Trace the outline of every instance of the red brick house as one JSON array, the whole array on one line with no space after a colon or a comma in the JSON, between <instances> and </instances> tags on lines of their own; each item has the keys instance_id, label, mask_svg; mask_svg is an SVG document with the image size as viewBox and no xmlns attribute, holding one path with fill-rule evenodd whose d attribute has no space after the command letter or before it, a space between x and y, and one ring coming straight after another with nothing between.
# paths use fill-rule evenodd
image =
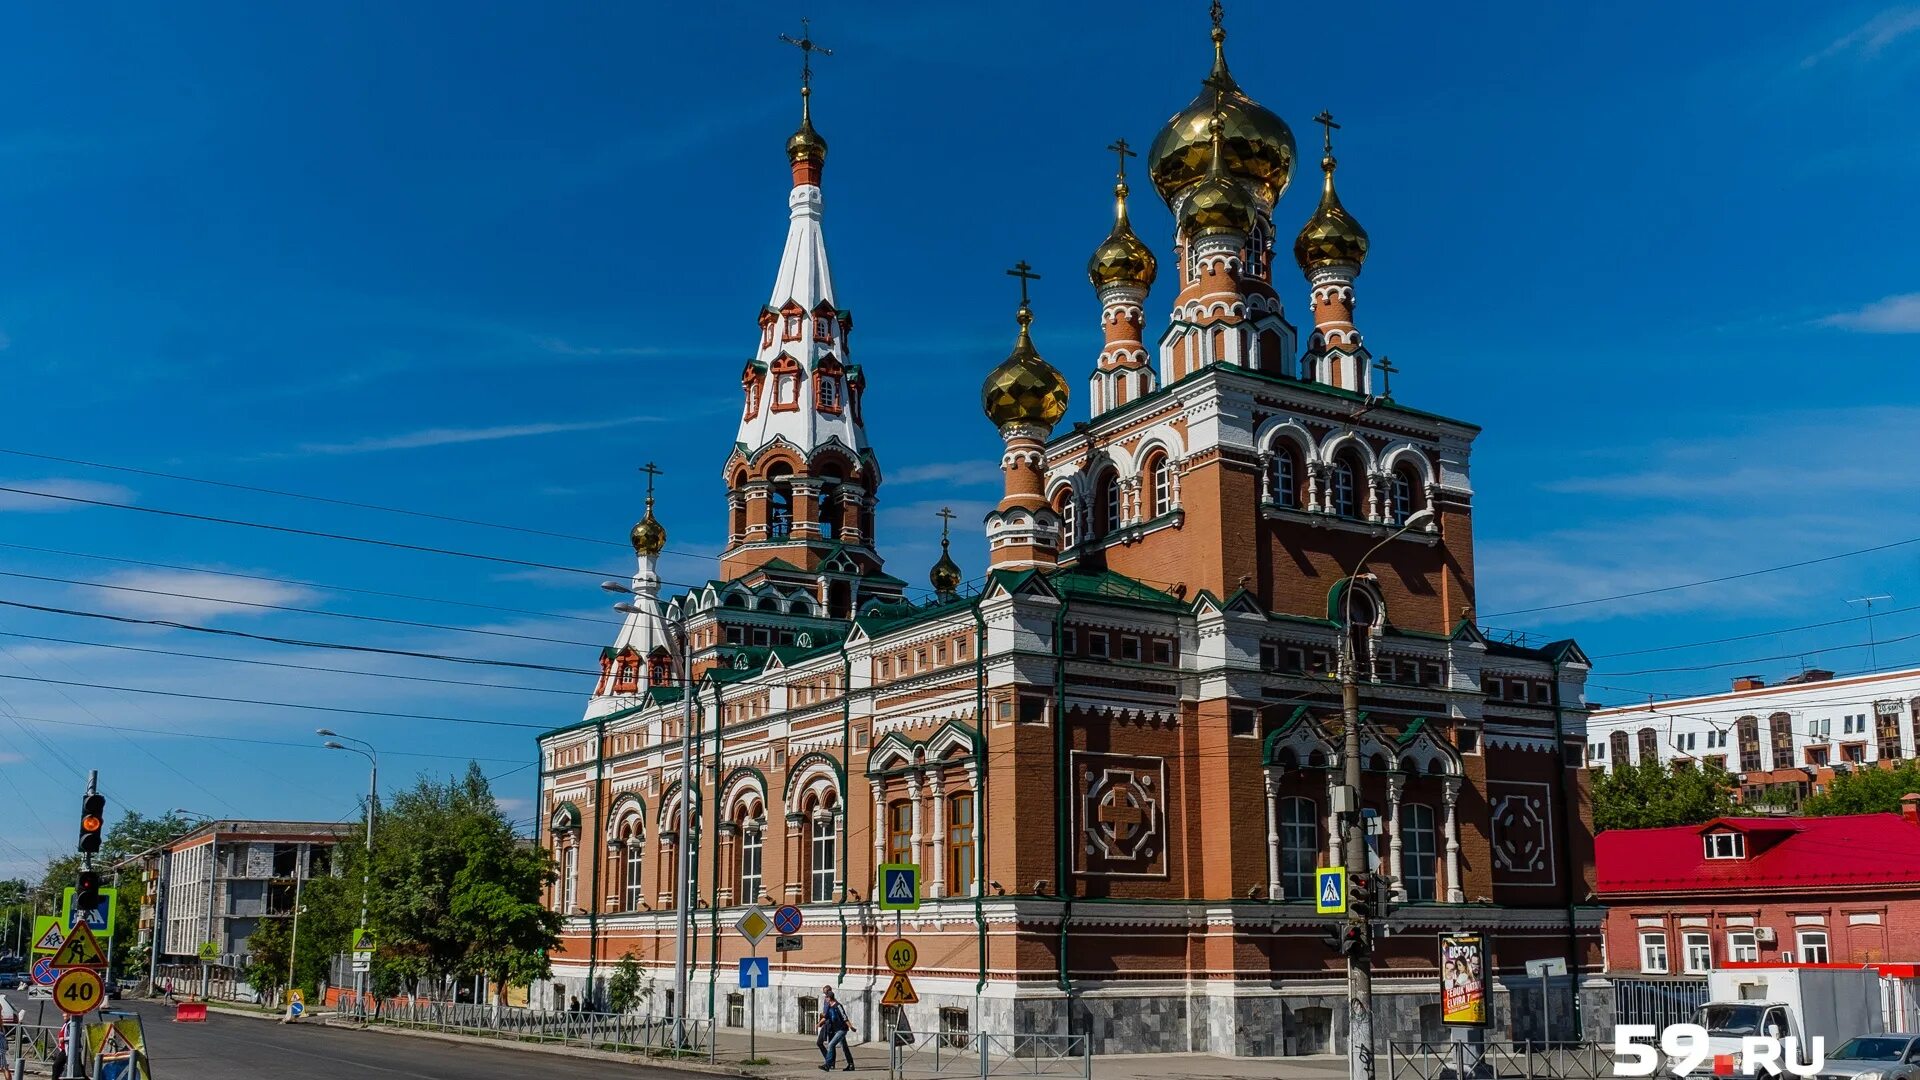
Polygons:
<instances>
[{"instance_id":1,"label":"red brick house","mask_svg":"<svg viewBox=\"0 0 1920 1080\"><path fill-rule=\"evenodd\" d=\"M1604 927L1607 971L1659 975L1701 974L1729 963L1870 963L1920 960L1920 795L1908 795L1901 812L1817 818L1722 818L1697 826L1604 832L1596 838L1598 895L1608 908Z\"/></svg>"}]
</instances>

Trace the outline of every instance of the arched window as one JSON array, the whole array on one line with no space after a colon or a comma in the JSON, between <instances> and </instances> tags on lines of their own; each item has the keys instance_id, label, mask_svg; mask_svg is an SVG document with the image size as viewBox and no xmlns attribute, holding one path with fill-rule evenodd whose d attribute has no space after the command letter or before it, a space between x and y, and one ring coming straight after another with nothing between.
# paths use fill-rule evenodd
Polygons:
<instances>
[{"instance_id":1,"label":"arched window","mask_svg":"<svg viewBox=\"0 0 1920 1080\"><path fill-rule=\"evenodd\" d=\"M613 690L617 693L632 693L638 690L638 657L630 651L624 651L617 658Z\"/></svg>"},{"instance_id":2,"label":"arched window","mask_svg":"<svg viewBox=\"0 0 1920 1080\"><path fill-rule=\"evenodd\" d=\"M775 359L770 366L770 373L773 380L773 396L771 408L777 411L790 411L798 408L800 380L802 375L799 363L791 357L782 356Z\"/></svg>"},{"instance_id":3,"label":"arched window","mask_svg":"<svg viewBox=\"0 0 1920 1080\"><path fill-rule=\"evenodd\" d=\"M1267 271L1270 243L1265 222L1257 218L1253 228L1248 236L1244 264L1246 274L1255 277L1265 278Z\"/></svg>"},{"instance_id":4,"label":"arched window","mask_svg":"<svg viewBox=\"0 0 1920 1080\"><path fill-rule=\"evenodd\" d=\"M637 829L627 837L624 849L623 911L633 912L640 910L644 900L643 877L643 861L644 845L643 838Z\"/></svg>"},{"instance_id":5,"label":"arched window","mask_svg":"<svg viewBox=\"0 0 1920 1080\"><path fill-rule=\"evenodd\" d=\"M837 412L841 410L841 398L838 378L823 373L817 380L817 405L822 411Z\"/></svg>"},{"instance_id":6,"label":"arched window","mask_svg":"<svg viewBox=\"0 0 1920 1080\"><path fill-rule=\"evenodd\" d=\"M1416 501L1414 478L1411 471L1403 467L1395 470L1392 475L1392 523L1396 526L1404 525L1413 512L1419 508Z\"/></svg>"},{"instance_id":7,"label":"arched window","mask_svg":"<svg viewBox=\"0 0 1920 1080\"><path fill-rule=\"evenodd\" d=\"M1117 475L1108 473L1102 488L1102 511L1103 535L1109 536L1119 531L1121 520L1121 501L1120 488Z\"/></svg>"},{"instance_id":8,"label":"arched window","mask_svg":"<svg viewBox=\"0 0 1920 1080\"><path fill-rule=\"evenodd\" d=\"M1623 730L1615 730L1609 737L1610 750L1612 755L1614 770L1624 768L1631 764L1630 755L1630 740L1628 734Z\"/></svg>"},{"instance_id":9,"label":"arched window","mask_svg":"<svg viewBox=\"0 0 1920 1080\"><path fill-rule=\"evenodd\" d=\"M1639 730L1637 734L1637 748L1638 760L1642 763L1650 762L1659 760L1659 743L1658 732L1653 728L1647 727Z\"/></svg>"},{"instance_id":10,"label":"arched window","mask_svg":"<svg viewBox=\"0 0 1920 1080\"><path fill-rule=\"evenodd\" d=\"M830 342L832 321L828 315L819 314L814 317L814 340L820 342Z\"/></svg>"},{"instance_id":11,"label":"arched window","mask_svg":"<svg viewBox=\"0 0 1920 1080\"><path fill-rule=\"evenodd\" d=\"M671 658L665 648L657 648L648 658L649 684L653 686L664 686L670 684L673 675Z\"/></svg>"},{"instance_id":12,"label":"arched window","mask_svg":"<svg viewBox=\"0 0 1920 1080\"><path fill-rule=\"evenodd\" d=\"M768 476L770 487L768 500L769 510L769 537L778 540L788 538L793 522L793 512L791 482L791 468L782 462L769 469Z\"/></svg>"},{"instance_id":13,"label":"arched window","mask_svg":"<svg viewBox=\"0 0 1920 1080\"><path fill-rule=\"evenodd\" d=\"M758 415L762 378L758 369L749 369L748 373L743 377L742 384L744 396L744 419L751 419Z\"/></svg>"},{"instance_id":14,"label":"arched window","mask_svg":"<svg viewBox=\"0 0 1920 1080\"><path fill-rule=\"evenodd\" d=\"M561 879L561 915L568 917L574 916L577 906L578 866L578 846L570 844L564 850L562 858Z\"/></svg>"},{"instance_id":15,"label":"arched window","mask_svg":"<svg viewBox=\"0 0 1920 1080\"><path fill-rule=\"evenodd\" d=\"M912 846L913 803L903 798L887 804L886 847L889 863L916 863Z\"/></svg>"},{"instance_id":16,"label":"arched window","mask_svg":"<svg viewBox=\"0 0 1920 1080\"><path fill-rule=\"evenodd\" d=\"M1270 497L1272 502L1280 507L1297 508L1300 504L1298 482L1298 463L1292 450L1283 444L1275 447L1272 456L1270 471Z\"/></svg>"},{"instance_id":17,"label":"arched window","mask_svg":"<svg viewBox=\"0 0 1920 1080\"><path fill-rule=\"evenodd\" d=\"M1061 547L1065 549L1073 547L1077 543L1075 501L1070 490L1063 493L1056 507L1056 512L1060 518L1062 530ZM1920 730L1920 711L1916 711L1916 726Z\"/></svg>"},{"instance_id":18,"label":"arched window","mask_svg":"<svg viewBox=\"0 0 1920 1080\"><path fill-rule=\"evenodd\" d=\"M835 817L829 807L821 806L813 810L810 828L809 892L810 902L827 903L835 900L835 886L837 874L837 838Z\"/></svg>"},{"instance_id":19,"label":"arched window","mask_svg":"<svg viewBox=\"0 0 1920 1080\"><path fill-rule=\"evenodd\" d=\"M1279 801L1281 852L1281 869L1282 885L1288 898L1307 898L1315 895L1315 872L1319 858L1318 819L1315 802L1310 798L1288 797Z\"/></svg>"},{"instance_id":20,"label":"arched window","mask_svg":"<svg viewBox=\"0 0 1920 1080\"><path fill-rule=\"evenodd\" d=\"M784 318L784 340L797 340L800 336L801 316L796 312L788 312Z\"/></svg>"},{"instance_id":21,"label":"arched window","mask_svg":"<svg viewBox=\"0 0 1920 1080\"><path fill-rule=\"evenodd\" d=\"M1351 459L1346 456L1335 460L1329 476L1329 489L1331 510L1337 515L1346 518L1355 518L1359 517L1358 482L1357 472Z\"/></svg>"},{"instance_id":22,"label":"arched window","mask_svg":"<svg viewBox=\"0 0 1920 1080\"><path fill-rule=\"evenodd\" d=\"M1157 454L1149 467L1149 475L1152 487L1152 517L1159 517L1172 512L1172 479L1169 459L1166 454Z\"/></svg>"},{"instance_id":23,"label":"arched window","mask_svg":"<svg viewBox=\"0 0 1920 1080\"><path fill-rule=\"evenodd\" d=\"M764 838L762 822L753 816L743 813L740 823L739 890L734 902L745 905L757 903L763 887L763 868Z\"/></svg>"},{"instance_id":24,"label":"arched window","mask_svg":"<svg viewBox=\"0 0 1920 1080\"><path fill-rule=\"evenodd\" d=\"M946 894L950 896L967 896L973 893L975 878L975 831L976 823L974 797L970 791L951 794L946 802L948 815L946 838L948 848L946 862L947 882Z\"/></svg>"},{"instance_id":25,"label":"arched window","mask_svg":"<svg viewBox=\"0 0 1920 1080\"><path fill-rule=\"evenodd\" d=\"M1401 810L1402 878L1408 901L1433 901L1437 894L1436 886L1437 838L1433 808L1422 804L1403 804Z\"/></svg>"}]
</instances>

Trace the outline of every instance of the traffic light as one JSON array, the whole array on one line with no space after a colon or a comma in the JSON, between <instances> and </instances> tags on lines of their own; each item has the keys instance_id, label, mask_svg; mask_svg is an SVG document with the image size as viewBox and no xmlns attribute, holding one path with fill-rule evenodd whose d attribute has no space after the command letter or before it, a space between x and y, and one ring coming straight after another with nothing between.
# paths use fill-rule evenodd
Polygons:
<instances>
[{"instance_id":1,"label":"traffic light","mask_svg":"<svg viewBox=\"0 0 1920 1080\"><path fill-rule=\"evenodd\" d=\"M99 873L91 868L78 870L73 905L74 912L91 911L98 907L101 901Z\"/></svg>"},{"instance_id":2,"label":"traffic light","mask_svg":"<svg viewBox=\"0 0 1920 1080\"><path fill-rule=\"evenodd\" d=\"M1373 884L1372 875L1364 871L1354 871L1348 875L1348 909L1350 914L1361 921L1373 918Z\"/></svg>"},{"instance_id":3,"label":"traffic light","mask_svg":"<svg viewBox=\"0 0 1920 1080\"><path fill-rule=\"evenodd\" d=\"M78 851L83 854L93 854L98 852L101 848L104 819L105 797L97 793L90 793L83 798L83 806Z\"/></svg>"},{"instance_id":4,"label":"traffic light","mask_svg":"<svg viewBox=\"0 0 1920 1080\"><path fill-rule=\"evenodd\" d=\"M1339 951L1342 956L1354 956L1365 955L1369 950L1365 924L1357 922L1348 922L1340 932Z\"/></svg>"}]
</instances>

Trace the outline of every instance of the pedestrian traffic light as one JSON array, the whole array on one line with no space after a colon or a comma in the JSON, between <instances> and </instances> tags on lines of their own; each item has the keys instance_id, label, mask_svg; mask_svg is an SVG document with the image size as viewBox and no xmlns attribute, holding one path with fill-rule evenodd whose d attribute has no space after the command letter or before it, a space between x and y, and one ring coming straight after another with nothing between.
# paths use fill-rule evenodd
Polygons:
<instances>
[{"instance_id":1,"label":"pedestrian traffic light","mask_svg":"<svg viewBox=\"0 0 1920 1080\"><path fill-rule=\"evenodd\" d=\"M78 870L73 905L74 912L91 911L98 907L101 901L99 873L91 868Z\"/></svg>"},{"instance_id":2,"label":"pedestrian traffic light","mask_svg":"<svg viewBox=\"0 0 1920 1080\"><path fill-rule=\"evenodd\" d=\"M1357 922L1349 922L1341 932L1339 947L1341 955L1351 957L1364 955L1369 951L1365 924Z\"/></svg>"},{"instance_id":3,"label":"pedestrian traffic light","mask_svg":"<svg viewBox=\"0 0 1920 1080\"><path fill-rule=\"evenodd\" d=\"M1373 917L1373 885L1372 876L1364 871L1355 871L1348 874L1348 912L1357 919L1364 920Z\"/></svg>"},{"instance_id":4,"label":"pedestrian traffic light","mask_svg":"<svg viewBox=\"0 0 1920 1080\"><path fill-rule=\"evenodd\" d=\"M83 799L83 805L78 849L80 853L87 854L97 853L101 848L104 819L105 797L97 793L89 793Z\"/></svg>"}]
</instances>

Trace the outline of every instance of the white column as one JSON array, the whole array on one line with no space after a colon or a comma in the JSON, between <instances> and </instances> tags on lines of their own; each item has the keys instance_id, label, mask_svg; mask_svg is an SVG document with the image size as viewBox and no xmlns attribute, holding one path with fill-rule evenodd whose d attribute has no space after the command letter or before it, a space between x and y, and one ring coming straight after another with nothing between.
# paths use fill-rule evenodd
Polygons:
<instances>
[{"instance_id":1,"label":"white column","mask_svg":"<svg viewBox=\"0 0 1920 1080\"><path fill-rule=\"evenodd\" d=\"M883 787L884 780L876 779L873 785L874 807L873 824L872 828L874 852L873 865L873 875L870 885L870 898L877 897L881 886L880 877L880 867L885 861L885 848L888 825L886 818L886 805Z\"/></svg>"},{"instance_id":2,"label":"white column","mask_svg":"<svg viewBox=\"0 0 1920 1080\"><path fill-rule=\"evenodd\" d=\"M921 848L923 834L922 815L922 785L921 774L917 770L908 774L907 779L910 809L910 832L908 852L908 859L916 864L923 864Z\"/></svg>"},{"instance_id":3,"label":"white column","mask_svg":"<svg viewBox=\"0 0 1920 1080\"><path fill-rule=\"evenodd\" d=\"M1340 784L1341 774L1339 770L1329 768L1327 776L1327 848L1329 857L1328 866L1344 866L1342 835L1338 817L1334 810L1335 793Z\"/></svg>"},{"instance_id":4,"label":"white column","mask_svg":"<svg viewBox=\"0 0 1920 1080\"><path fill-rule=\"evenodd\" d=\"M1402 878L1403 858L1400 815L1403 791L1406 783L1406 776L1398 771L1388 776L1388 814L1389 850L1387 875L1392 879L1391 896L1398 901L1404 901L1407 895Z\"/></svg>"},{"instance_id":5,"label":"white column","mask_svg":"<svg viewBox=\"0 0 1920 1080\"><path fill-rule=\"evenodd\" d=\"M983 854L984 850L984 828L985 816L981 802L978 764L970 760L966 766L969 787L973 801L973 853L974 875L972 885L972 895L983 897L986 879Z\"/></svg>"},{"instance_id":6,"label":"white column","mask_svg":"<svg viewBox=\"0 0 1920 1080\"><path fill-rule=\"evenodd\" d=\"M625 843L619 840L607 841L607 859L609 865L619 872L607 876L607 890L601 910L605 912L615 912L624 910L622 906L624 899L624 853Z\"/></svg>"},{"instance_id":7,"label":"white column","mask_svg":"<svg viewBox=\"0 0 1920 1080\"><path fill-rule=\"evenodd\" d=\"M1268 898L1273 901L1285 900L1281 858L1279 824L1277 818L1277 790L1280 774L1280 766L1271 766L1264 772L1267 839L1269 866Z\"/></svg>"},{"instance_id":8,"label":"white column","mask_svg":"<svg viewBox=\"0 0 1920 1080\"><path fill-rule=\"evenodd\" d=\"M1461 783L1460 777L1451 775L1444 778L1443 796L1445 808L1445 850L1447 883L1446 898L1449 903L1465 903L1464 890L1461 885L1459 855L1460 848L1457 819L1456 805Z\"/></svg>"},{"instance_id":9,"label":"white column","mask_svg":"<svg viewBox=\"0 0 1920 1080\"><path fill-rule=\"evenodd\" d=\"M929 773L933 818L932 839L932 875L925 881L924 890L928 896L937 898L945 896L946 871L945 867L946 851L946 801L942 773L936 769Z\"/></svg>"}]
</instances>

